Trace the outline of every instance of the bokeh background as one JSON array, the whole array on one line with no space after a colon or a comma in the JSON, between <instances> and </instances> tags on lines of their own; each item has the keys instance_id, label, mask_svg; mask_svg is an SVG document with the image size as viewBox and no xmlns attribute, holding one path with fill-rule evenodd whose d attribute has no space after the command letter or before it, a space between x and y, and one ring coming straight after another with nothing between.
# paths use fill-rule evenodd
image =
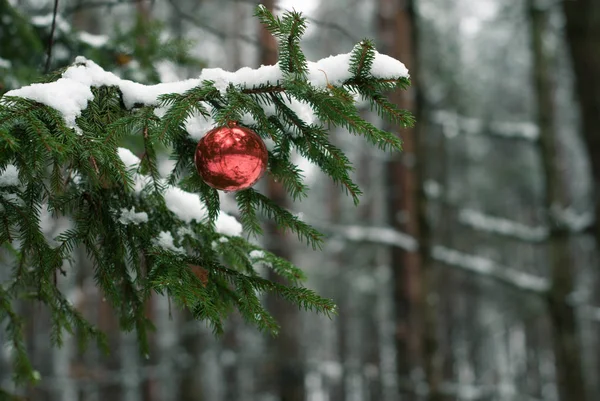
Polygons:
<instances>
[{"instance_id":1,"label":"bokeh background","mask_svg":"<svg viewBox=\"0 0 600 401\"><path fill-rule=\"evenodd\" d=\"M283 327L276 339L247 325L234 313L228 321L224 336L215 339L210 329L157 295L146 307L155 324L150 355L139 355L135 334L122 333L109 306L95 287L91 267L81 252L76 268L58 283L82 312L108 334L112 353L107 355L92 347L82 354L70 338L62 348L50 348L48 313L34 304L21 304L31 358L42 379L36 387L15 390L28 400L67 401L518 401L591 401L600 400L600 316L597 201L600 153L600 6L593 0L271 0L262 3L278 13L291 9L304 12L311 23L303 42L309 61L348 51L363 38L373 38L379 50L406 62L414 82L410 91L389 95L398 104L413 111L419 120L414 130L393 128L406 141L403 154L385 155L342 130L332 130L331 139L348 153L365 195L358 207L310 163L296 158L311 187L308 198L298 203L285 198L275 184L263 181L258 187L327 234L325 249L317 252L271 228L259 243L293 260L308 273L307 286L336 301L340 311L331 319L299 310L278 299L264 299ZM80 53L121 76L148 84L196 77L205 66L232 70L274 63L273 40L252 16L256 0L60 0L50 63L47 56L54 0L0 0L0 94L39 79L44 72L66 67ZM12 390L9 345L0 348L0 386ZM43 222L49 237L69 223L46 216ZM235 215L235 204L224 195L223 209ZM382 124L378 117L364 106L363 117ZM0 279L7 277L11 269L0 260ZM0 345L6 336L0 327Z\"/></svg>"}]
</instances>

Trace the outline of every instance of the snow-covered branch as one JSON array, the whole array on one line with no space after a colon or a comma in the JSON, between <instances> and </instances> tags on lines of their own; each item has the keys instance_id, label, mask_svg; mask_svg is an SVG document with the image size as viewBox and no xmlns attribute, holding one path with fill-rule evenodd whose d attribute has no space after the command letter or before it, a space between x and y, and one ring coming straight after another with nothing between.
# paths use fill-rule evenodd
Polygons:
<instances>
[{"instance_id":1,"label":"snow-covered branch","mask_svg":"<svg viewBox=\"0 0 600 401\"><path fill-rule=\"evenodd\" d=\"M229 72L219 68L204 68L199 78L153 85L145 85L120 78L114 74L106 71L92 61L80 56L75 59L75 64L67 69L59 80L50 83L34 84L7 92L5 96L21 97L33 100L51 107L62 113L68 126L72 128L76 127L75 120L87 106L88 102L93 99L92 87L115 86L119 88L123 96L124 105L129 109L139 105L158 106L160 96L167 94L181 94L193 88L201 86L207 81L211 81L218 90L224 93L230 85L238 86L251 93L283 90L280 86L284 76L278 64L255 69L244 67L235 72ZM308 62L307 80L311 85L324 88L330 85L342 85L353 78L350 68L351 62L351 52L325 58L315 62ZM409 77L408 71L402 62L377 52L369 73L375 78L385 80L395 80Z\"/></svg>"},{"instance_id":2,"label":"snow-covered branch","mask_svg":"<svg viewBox=\"0 0 600 401\"><path fill-rule=\"evenodd\" d=\"M510 138L534 141L538 139L539 135L538 126L531 122L491 121L487 121L483 119L463 116L451 111L440 110L432 113L431 117L433 121L443 126L446 137L452 138L460 134L475 135L489 135L504 138Z\"/></svg>"},{"instance_id":3,"label":"snow-covered branch","mask_svg":"<svg viewBox=\"0 0 600 401\"><path fill-rule=\"evenodd\" d=\"M456 212L459 222L465 226L469 227L476 230L516 239L526 242L541 242L547 239L550 232L548 227L544 225L532 226L504 217L494 216L475 209L467 208L459 208L454 205L449 205L449 203L444 197L444 187L436 181L432 180L427 180L424 184L424 189L427 196L430 201L439 202L443 202L450 207ZM594 222L594 213L587 211L581 212L577 211L570 207L565 208L557 207L552 208L552 218L557 226L566 228L572 234L580 233L588 229Z\"/></svg>"},{"instance_id":4,"label":"snow-covered branch","mask_svg":"<svg viewBox=\"0 0 600 401\"><path fill-rule=\"evenodd\" d=\"M474 229L531 242L541 242L547 238L549 232L547 228L542 226L533 227L522 223L501 217L497 217L489 215L473 209L466 208L459 210L458 215L459 222Z\"/></svg>"},{"instance_id":5,"label":"snow-covered branch","mask_svg":"<svg viewBox=\"0 0 600 401\"><path fill-rule=\"evenodd\" d=\"M484 257L468 254L442 246L434 246L432 252L432 257L437 261L453 267L459 268L483 276L491 278L518 289L544 295L550 288L550 283L548 279L526 273L515 269L500 265L493 261Z\"/></svg>"},{"instance_id":6,"label":"snow-covered branch","mask_svg":"<svg viewBox=\"0 0 600 401\"><path fill-rule=\"evenodd\" d=\"M328 225L321 227L317 227L322 230L326 231L335 235L339 235L350 241L357 242L368 242L399 247L407 251L416 251L418 248L418 244L415 238L409 235L387 227L372 227L353 225Z\"/></svg>"},{"instance_id":7,"label":"snow-covered branch","mask_svg":"<svg viewBox=\"0 0 600 401\"><path fill-rule=\"evenodd\" d=\"M513 268L502 266L487 258L468 254L439 245L432 248L432 258L448 266L464 270L502 282L520 290L531 292L538 294L543 294L549 290L550 284L547 279L526 273ZM388 227L375 227L351 225L323 225L317 227L329 234L342 237L346 240L354 242L367 242L385 245L396 246L412 253L418 249L417 240L411 236Z\"/></svg>"}]
</instances>

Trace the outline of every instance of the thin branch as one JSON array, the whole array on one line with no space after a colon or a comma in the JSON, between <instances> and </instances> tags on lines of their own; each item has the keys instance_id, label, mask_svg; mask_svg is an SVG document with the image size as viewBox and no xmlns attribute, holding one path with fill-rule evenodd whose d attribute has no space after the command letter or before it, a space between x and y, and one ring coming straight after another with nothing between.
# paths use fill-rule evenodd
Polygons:
<instances>
[{"instance_id":1,"label":"thin branch","mask_svg":"<svg viewBox=\"0 0 600 401\"><path fill-rule=\"evenodd\" d=\"M55 0L54 5L53 13L53 17L50 34L47 49L47 57L45 66L44 70L44 74L48 74L50 69L51 60L52 52L54 41L54 34L56 26L57 11L58 7L59 0Z\"/></svg>"}]
</instances>

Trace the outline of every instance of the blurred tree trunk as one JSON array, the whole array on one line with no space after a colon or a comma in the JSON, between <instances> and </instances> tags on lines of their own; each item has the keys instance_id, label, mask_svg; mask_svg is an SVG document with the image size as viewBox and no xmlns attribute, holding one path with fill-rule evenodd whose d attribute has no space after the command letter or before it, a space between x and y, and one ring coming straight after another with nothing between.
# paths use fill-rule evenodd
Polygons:
<instances>
[{"instance_id":1,"label":"blurred tree trunk","mask_svg":"<svg viewBox=\"0 0 600 401\"><path fill-rule=\"evenodd\" d=\"M413 236L419 244L418 252L407 252L398 248L392 249L392 266L394 277L394 300L396 311L396 331L397 367L400 383L411 377L414 369L422 364L429 389L428 397L430 401L441 400L442 366L437 337L437 320L435 302L435 286L436 276L430 256L430 235L427 217L427 204L423 186L424 148L423 132L418 121L416 128L402 130L404 149L401 155L391 157L387 165L387 192L388 211L392 226ZM395 91L392 100L402 108L412 111L419 122L422 116L422 101L418 88L416 0L379 0L378 20L377 24L385 53L402 61L410 70L412 86L408 91Z\"/></svg>"},{"instance_id":2,"label":"blurred tree trunk","mask_svg":"<svg viewBox=\"0 0 600 401\"><path fill-rule=\"evenodd\" d=\"M179 328L181 346L189 360L189 362L180 374L181 380L178 400L183 401L200 401L204 400L204 391L201 379L200 368L200 358L202 351L202 336L199 329L199 322L196 322L190 311L184 310L182 314L181 324Z\"/></svg>"},{"instance_id":3,"label":"blurred tree trunk","mask_svg":"<svg viewBox=\"0 0 600 401\"><path fill-rule=\"evenodd\" d=\"M575 75L575 89L580 109L583 135L592 169L592 176L594 181L595 195L595 215L594 234L596 238L597 248L600 249L600 225L598 220L600 216L600 68L600 2L596 0L562 1L566 24L566 37L569 47Z\"/></svg>"},{"instance_id":4,"label":"blurred tree trunk","mask_svg":"<svg viewBox=\"0 0 600 401\"><path fill-rule=\"evenodd\" d=\"M548 17L548 12L538 7L535 0L528 0L527 3L530 26L530 38L533 56L533 78L537 112L537 121L540 132L539 142L545 183L545 206L550 228L549 239L551 278L551 287L548 299L552 325L558 387L561 401L586 401L585 381L582 366L582 351L576 313L568 299L574 288L574 274L569 249L570 233L568 227L554 217L553 210L558 207L564 208L564 188L561 183L560 166L557 149L556 138L554 88L549 54L544 45L544 40ZM600 53L596 48L596 55Z\"/></svg>"},{"instance_id":5,"label":"blurred tree trunk","mask_svg":"<svg viewBox=\"0 0 600 401\"><path fill-rule=\"evenodd\" d=\"M279 323L281 327L278 335L270 340L268 347L270 375L269 391L274 391L278 401L304 401L306 397L305 384L305 370L300 338L302 331L301 318L297 307L277 297L267 296L267 306L269 311ZM291 244L288 238L273 222L269 221L265 232L266 248L275 254L288 260L292 259ZM277 62L277 45L273 36L261 25L260 30L260 57L259 64L272 65ZM289 203L286 192L282 184L271 179L267 179L267 196L283 208L288 207ZM273 12L275 5L275 0L268 0L261 3ZM282 278L270 271L269 279L281 283L285 282Z\"/></svg>"},{"instance_id":6,"label":"blurred tree trunk","mask_svg":"<svg viewBox=\"0 0 600 401\"><path fill-rule=\"evenodd\" d=\"M361 296L361 339L369 339L362 342L362 357L363 373L366 382L365 389L366 398L370 401L380 401L383 396L383 389L381 377L381 334L380 315L378 310L380 298L377 290L369 290L367 294ZM374 220L375 194L372 187L373 177L373 160L371 149L362 147L360 151L360 157L357 172L357 181L367 194L362 201L358 211L359 225L372 225L377 224ZM372 246L356 247L354 259L363 265L358 267L362 270L367 269L369 275L377 277L376 272L378 265L377 254L380 250ZM367 116L362 116L367 120Z\"/></svg>"}]
</instances>

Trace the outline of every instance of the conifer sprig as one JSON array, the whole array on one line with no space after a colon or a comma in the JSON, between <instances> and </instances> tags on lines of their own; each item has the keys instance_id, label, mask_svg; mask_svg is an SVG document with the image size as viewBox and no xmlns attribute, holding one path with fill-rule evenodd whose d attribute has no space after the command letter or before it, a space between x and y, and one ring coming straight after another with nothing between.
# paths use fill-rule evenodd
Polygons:
<instances>
[{"instance_id":1,"label":"conifer sprig","mask_svg":"<svg viewBox=\"0 0 600 401\"><path fill-rule=\"evenodd\" d=\"M24 344L22 319L15 311L15 303L34 300L47 306L51 317L53 343L61 345L65 332L78 335L83 346L90 338L106 346L106 339L60 291L60 276L74 274L81 262L73 257L77 247L84 250L93 269L95 283L114 310L124 331L136 330L142 353L148 353L147 332L153 325L144 315L145 306L154 292L170 297L176 304L189 309L195 318L208 322L217 334L223 331L223 321L234 308L256 327L276 333L279 326L260 301L262 295L269 292L304 309L330 314L335 313L335 304L301 285L304 275L300 269L223 227L222 220L230 217L221 212L219 193L204 182L195 171L194 155L197 142L186 130L190 118L213 119L215 127L236 121L253 129L270 144L269 176L280 181L294 200L305 198L308 188L301 171L291 158L295 151L320 168L358 203L361 191L351 178L352 163L340 148L330 143L329 127L341 127L385 151L401 150L401 142L397 135L382 130L362 118L357 109L357 99L366 99L377 113L403 127L413 124L412 116L385 99L384 91L408 86L408 76L385 76L372 73L378 57L372 42L365 39L350 53L344 79L337 79L320 86L313 67L305 57L299 44L307 23L300 13L288 12L277 18L260 6L255 13L279 42L279 79L251 85L203 80L198 86L181 93L164 94L149 104L129 101L121 87L113 83L90 88L93 98L76 118L76 128L69 125L58 110L23 97L9 96L0 99L0 245L7 255L5 266L13 266L9 281L0 283L0 321L6 325L14 350L15 380L34 382L40 378L28 360ZM240 221L246 234L262 235L261 216L292 232L314 249L321 247L324 235L253 188L236 193ZM42 228L42 220L48 217L68 219L69 226L51 239ZM205 214L184 210L187 204L174 207L167 198L175 196L193 197ZM168 177L160 176L157 156L167 150L175 164ZM287 279L287 285L270 281L264 276L267 269ZM141 149L137 155L129 154L122 147L124 143ZM18 172L14 180L2 176Z\"/></svg>"}]
</instances>

